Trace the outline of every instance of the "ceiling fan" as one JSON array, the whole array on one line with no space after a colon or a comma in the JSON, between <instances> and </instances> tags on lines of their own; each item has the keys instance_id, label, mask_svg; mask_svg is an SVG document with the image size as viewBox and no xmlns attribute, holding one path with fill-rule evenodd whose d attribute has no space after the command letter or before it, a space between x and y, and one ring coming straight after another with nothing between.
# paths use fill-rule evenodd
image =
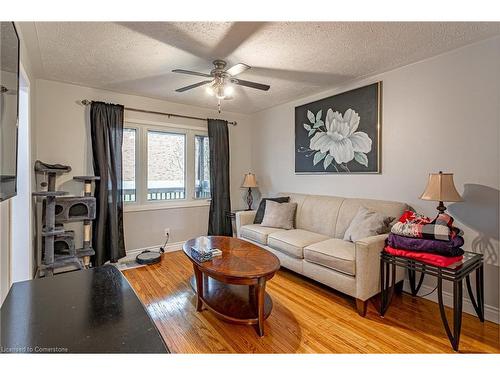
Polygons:
<instances>
[{"instance_id":1,"label":"ceiling fan","mask_svg":"<svg viewBox=\"0 0 500 375\"><path fill-rule=\"evenodd\" d=\"M207 87L207 92L211 95L216 97L218 101L218 109L220 114L221 100L230 100L234 91L233 84L265 91L270 89L269 85L233 78L252 67L242 63L237 64L228 69L225 69L227 65L226 61L219 59L213 61L214 69L209 73L210 74L181 69L175 69L171 72L211 78L209 79L174 90L177 92L183 92L191 89L209 84Z\"/></svg>"}]
</instances>

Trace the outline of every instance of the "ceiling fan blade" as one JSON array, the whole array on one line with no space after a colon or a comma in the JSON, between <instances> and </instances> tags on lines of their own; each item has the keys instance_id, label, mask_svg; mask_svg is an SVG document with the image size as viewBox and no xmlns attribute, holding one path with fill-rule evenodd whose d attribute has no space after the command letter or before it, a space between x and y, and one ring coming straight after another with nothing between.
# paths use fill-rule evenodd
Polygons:
<instances>
[{"instance_id":1,"label":"ceiling fan blade","mask_svg":"<svg viewBox=\"0 0 500 375\"><path fill-rule=\"evenodd\" d=\"M175 90L177 92L182 92L198 87L209 83L213 81L209 80L205 80L207 81L202 81L194 84L183 87Z\"/></svg>"},{"instance_id":2,"label":"ceiling fan blade","mask_svg":"<svg viewBox=\"0 0 500 375\"><path fill-rule=\"evenodd\" d=\"M175 69L171 72L178 73L192 75L204 77L212 77L212 75L204 73L192 71L180 69Z\"/></svg>"},{"instance_id":3,"label":"ceiling fan blade","mask_svg":"<svg viewBox=\"0 0 500 375\"><path fill-rule=\"evenodd\" d=\"M268 85L258 83L250 81L247 81L239 79L232 79L231 82L239 85L252 88L261 90L266 91L270 89L270 86Z\"/></svg>"},{"instance_id":4,"label":"ceiling fan blade","mask_svg":"<svg viewBox=\"0 0 500 375\"><path fill-rule=\"evenodd\" d=\"M251 68L251 67L247 65L242 63L239 63L226 70L226 74L227 73L233 77Z\"/></svg>"}]
</instances>

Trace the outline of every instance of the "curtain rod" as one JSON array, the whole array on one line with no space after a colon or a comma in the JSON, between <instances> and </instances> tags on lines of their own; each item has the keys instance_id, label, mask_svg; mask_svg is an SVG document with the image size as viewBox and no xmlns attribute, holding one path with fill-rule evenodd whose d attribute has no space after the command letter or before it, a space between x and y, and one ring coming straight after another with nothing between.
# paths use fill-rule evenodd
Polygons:
<instances>
[{"instance_id":1,"label":"curtain rod","mask_svg":"<svg viewBox=\"0 0 500 375\"><path fill-rule=\"evenodd\" d=\"M189 119L206 121L209 119L205 118L191 116L181 115L169 113L154 111L139 109L134 108L124 107L125 110L144 113L160 115L164 115L170 117L174 117L185 118ZM92 101L86 99L82 100L81 99L81 104L85 105L85 106L89 105L93 102ZM237 121L228 121L228 124L235 126L237 125Z\"/></svg>"}]
</instances>

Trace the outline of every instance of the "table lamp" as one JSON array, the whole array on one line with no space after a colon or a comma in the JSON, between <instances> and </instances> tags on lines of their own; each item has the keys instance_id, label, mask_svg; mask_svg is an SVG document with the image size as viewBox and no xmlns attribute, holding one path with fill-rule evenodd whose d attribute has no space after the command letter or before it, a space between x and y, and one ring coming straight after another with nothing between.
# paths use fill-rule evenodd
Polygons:
<instances>
[{"instance_id":1,"label":"table lamp","mask_svg":"<svg viewBox=\"0 0 500 375\"><path fill-rule=\"evenodd\" d=\"M253 202L252 189L258 187L256 180L255 175L251 173L245 174L244 181L242 185L243 188L248 188L247 202L248 206L248 210L251 210Z\"/></svg>"},{"instance_id":2,"label":"table lamp","mask_svg":"<svg viewBox=\"0 0 500 375\"><path fill-rule=\"evenodd\" d=\"M441 215L447 209L442 202L459 202L464 200L457 191L454 184L452 173L443 173L441 170L438 174L434 173L429 174L428 182L425 190L419 199L439 202L437 209Z\"/></svg>"}]
</instances>

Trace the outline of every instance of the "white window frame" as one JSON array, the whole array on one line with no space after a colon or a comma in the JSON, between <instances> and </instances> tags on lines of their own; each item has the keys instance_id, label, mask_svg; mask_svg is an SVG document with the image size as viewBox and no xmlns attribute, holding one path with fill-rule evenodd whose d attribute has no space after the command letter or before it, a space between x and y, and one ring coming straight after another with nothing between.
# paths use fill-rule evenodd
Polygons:
<instances>
[{"instance_id":1,"label":"white window frame","mask_svg":"<svg viewBox=\"0 0 500 375\"><path fill-rule=\"evenodd\" d=\"M137 163L139 159L138 155L139 153L139 149L141 134L139 127L135 124L124 124L124 130L126 129L135 130L135 153L134 157L135 167L135 195L136 201L123 201L124 207L127 205L136 205L138 201L138 184L142 179L138 175L139 169ZM123 165L123 160L122 163Z\"/></svg>"},{"instance_id":2,"label":"white window frame","mask_svg":"<svg viewBox=\"0 0 500 375\"><path fill-rule=\"evenodd\" d=\"M208 133L206 130L205 132L195 131L193 135L193 172L193 176L192 180L193 186L193 193L192 191L193 200L199 201L200 200L207 200L207 199L208 198L197 198L195 197L196 193L196 172L196 166L197 162L196 157L196 136L201 136L209 138L208 137ZM210 194L212 189L210 185ZM210 202L210 198L208 201Z\"/></svg>"},{"instance_id":3,"label":"white window frame","mask_svg":"<svg viewBox=\"0 0 500 375\"><path fill-rule=\"evenodd\" d=\"M195 136L198 135L208 136L207 128L170 123L133 119L125 119L124 124L124 128L136 130L135 174L136 198L135 202L124 202L124 212L143 211L204 206L210 205L210 199L202 198L195 198ZM148 131L153 131L178 134L183 134L185 138L185 198L172 200L147 200L147 157L148 153L147 144Z\"/></svg>"}]
</instances>

